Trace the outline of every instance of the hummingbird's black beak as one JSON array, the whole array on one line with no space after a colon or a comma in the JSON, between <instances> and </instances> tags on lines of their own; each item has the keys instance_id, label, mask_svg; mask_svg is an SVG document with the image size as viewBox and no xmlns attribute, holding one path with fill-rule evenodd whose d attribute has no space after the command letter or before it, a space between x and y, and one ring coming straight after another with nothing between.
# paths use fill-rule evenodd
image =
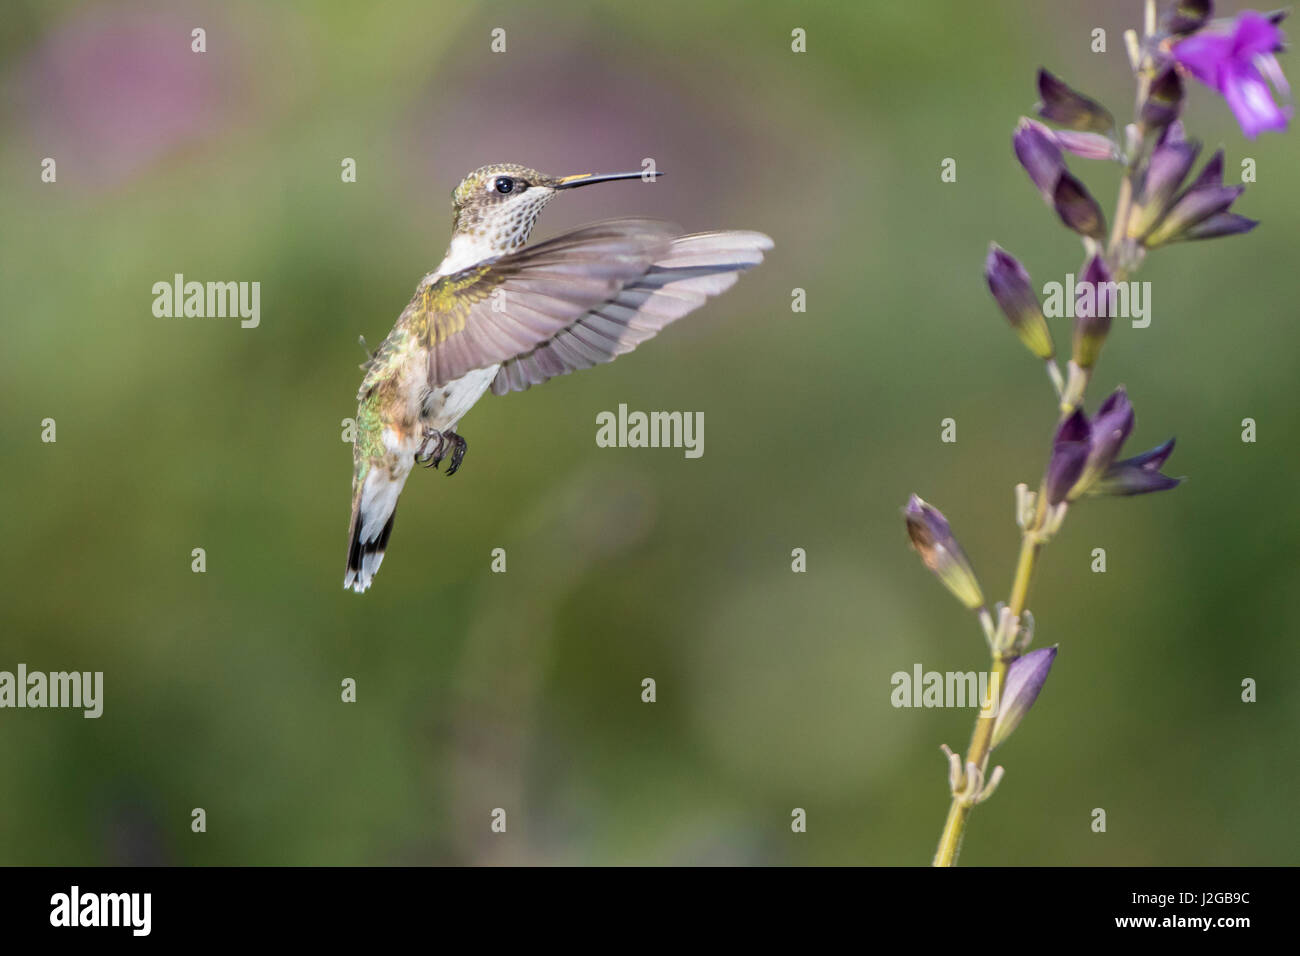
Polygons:
<instances>
[{"instance_id":1,"label":"hummingbird's black beak","mask_svg":"<svg viewBox=\"0 0 1300 956\"><path fill-rule=\"evenodd\" d=\"M559 178L553 185L554 189L568 189L602 182L660 176L664 173L647 171L645 172L632 172L608 174L578 174Z\"/></svg>"}]
</instances>

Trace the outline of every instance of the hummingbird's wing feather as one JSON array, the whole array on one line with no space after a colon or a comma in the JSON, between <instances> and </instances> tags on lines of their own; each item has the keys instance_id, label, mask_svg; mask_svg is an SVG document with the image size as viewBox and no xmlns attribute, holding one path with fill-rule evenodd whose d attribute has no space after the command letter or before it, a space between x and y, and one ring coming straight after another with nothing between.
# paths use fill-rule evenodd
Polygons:
<instances>
[{"instance_id":1,"label":"hummingbird's wing feather","mask_svg":"<svg viewBox=\"0 0 1300 956\"><path fill-rule=\"evenodd\" d=\"M668 252L675 226L654 220L626 219L594 224L440 278L419 290L400 320L428 352L429 387L442 387L475 369L491 367L535 348L568 327L593 308L614 298L624 286L643 277L655 261Z\"/></svg>"},{"instance_id":2,"label":"hummingbird's wing feather","mask_svg":"<svg viewBox=\"0 0 1300 956\"><path fill-rule=\"evenodd\" d=\"M494 394L525 390L552 377L610 361L657 334L662 328L702 305L708 297L720 294L736 282L740 272L761 262L765 251L773 247L772 239L761 233L745 231L722 231L676 237L666 251L641 276L623 285L610 297L537 346L504 362L492 384Z\"/></svg>"}]
</instances>

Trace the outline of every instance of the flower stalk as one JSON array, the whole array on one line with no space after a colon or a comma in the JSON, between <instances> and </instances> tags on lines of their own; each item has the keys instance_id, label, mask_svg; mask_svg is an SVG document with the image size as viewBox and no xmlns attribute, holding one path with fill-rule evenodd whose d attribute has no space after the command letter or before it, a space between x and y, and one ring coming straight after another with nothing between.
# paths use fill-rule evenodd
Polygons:
<instances>
[{"instance_id":1,"label":"flower stalk","mask_svg":"<svg viewBox=\"0 0 1300 956\"><path fill-rule=\"evenodd\" d=\"M1147 0L1142 33L1126 32L1125 41L1136 84L1133 122L1120 131L1104 106L1043 69L1038 75L1038 117L1061 128L1022 118L1013 136L1014 153L1036 188L1066 227L1081 235L1086 259L1066 375L1057 366L1051 333L1024 266L997 244L991 246L984 266L988 288L1025 348L1045 361L1058 405L1057 431L1038 492L1017 484L1015 515L1022 535L1008 600L990 611L968 558L941 512L914 496L905 512L913 545L940 581L976 615L990 650L990 686L1001 690L997 707L980 709L964 757L943 746L949 765L950 804L933 862L935 866L955 866L973 807L989 798L1005 773L1000 765L989 769L992 751L1009 737L1036 701L1056 656L1055 646L1027 652L1035 626L1027 603L1042 547L1056 534L1071 507L1098 496L1127 496L1171 489L1181 481L1160 472L1173 449L1173 439L1134 457L1116 460L1135 423L1125 389L1116 389L1091 418L1084 412L1087 390L1114 318L1112 290L1139 268L1147 252L1178 241L1246 233L1257 223L1228 211L1243 189L1222 185L1222 153L1216 153L1190 185L1183 187L1199 148L1184 139L1182 117L1187 82L1195 78L1223 95L1247 137L1286 126L1290 113L1273 105L1265 79L1280 91L1287 88L1274 54L1283 48L1279 15L1262 16L1248 10L1232 21L1211 21L1212 3L1175 0L1159 19L1154 0ZM1085 159L1122 162L1124 168L1108 230L1100 205L1067 167L1066 153Z\"/></svg>"}]
</instances>

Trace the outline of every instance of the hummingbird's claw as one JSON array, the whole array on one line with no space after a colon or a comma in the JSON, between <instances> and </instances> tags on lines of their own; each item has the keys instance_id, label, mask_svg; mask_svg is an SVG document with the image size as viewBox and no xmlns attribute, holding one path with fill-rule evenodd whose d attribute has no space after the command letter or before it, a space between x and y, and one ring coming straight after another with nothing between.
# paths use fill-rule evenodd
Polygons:
<instances>
[{"instance_id":1,"label":"hummingbird's claw","mask_svg":"<svg viewBox=\"0 0 1300 956\"><path fill-rule=\"evenodd\" d=\"M436 469L443 457L443 450L446 440L442 433L435 429L426 428L424 432L424 441L414 455L416 462L427 463L425 467L432 467Z\"/></svg>"},{"instance_id":2,"label":"hummingbird's claw","mask_svg":"<svg viewBox=\"0 0 1300 956\"><path fill-rule=\"evenodd\" d=\"M468 443L462 436L450 431L444 433L432 428L426 428L423 435L424 441L414 456L416 461L436 470L448 451L451 450L451 461L446 475L450 476L457 472L464 458Z\"/></svg>"},{"instance_id":3,"label":"hummingbird's claw","mask_svg":"<svg viewBox=\"0 0 1300 956\"><path fill-rule=\"evenodd\" d=\"M467 448L467 441L461 436L453 432L448 432L445 437L454 443L454 449L452 452L450 465L446 474L449 477L457 472L464 458Z\"/></svg>"}]
</instances>

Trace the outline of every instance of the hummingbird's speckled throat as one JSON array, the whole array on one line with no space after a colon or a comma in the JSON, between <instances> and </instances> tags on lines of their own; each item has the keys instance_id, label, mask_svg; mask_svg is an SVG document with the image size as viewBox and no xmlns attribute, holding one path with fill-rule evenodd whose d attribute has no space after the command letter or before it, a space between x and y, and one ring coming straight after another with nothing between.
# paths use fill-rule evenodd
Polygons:
<instances>
[{"instance_id":1,"label":"hummingbird's speckled throat","mask_svg":"<svg viewBox=\"0 0 1300 956\"><path fill-rule=\"evenodd\" d=\"M543 208L563 189L621 179L652 179L663 174L655 171L599 175L583 174L561 177L552 177L530 168L513 164L499 164L479 168L468 175L453 193L452 237L444 261L434 273L440 277L486 259L518 250L526 243Z\"/></svg>"}]
</instances>

